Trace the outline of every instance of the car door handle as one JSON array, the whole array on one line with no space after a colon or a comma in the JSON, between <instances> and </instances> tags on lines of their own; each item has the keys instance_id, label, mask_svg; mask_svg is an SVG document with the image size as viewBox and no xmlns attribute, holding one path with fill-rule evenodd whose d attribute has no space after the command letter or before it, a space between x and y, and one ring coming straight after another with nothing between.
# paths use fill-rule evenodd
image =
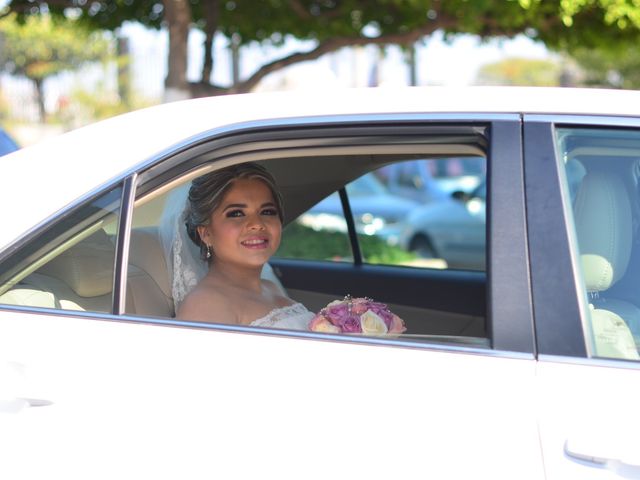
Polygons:
<instances>
[{"instance_id":1,"label":"car door handle","mask_svg":"<svg viewBox=\"0 0 640 480\"><path fill-rule=\"evenodd\" d=\"M615 446L607 448L599 448L598 442L588 442L583 439L579 442L567 439L564 446L564 451L566 456L573 461L590 467L606 469L623 478L640 478L640 457L638 457L637 452L628 456L620 452Z\"/></svg>"},{"instance_id":2,"label":"car door handle","mask_svg":"<svg viewBox=\"0 0 640 480\"><path fill-rule=\"evenodd\" d=\"M37 407L48 406L53 404L53 402L44 399L22 398L16 398L18 397L10 399L0 399L0 413L18 413L25 408L32 407Z\"/></svg>"},{"instance_id":3,"label":"car door handle","mask_svg":"<svg viewBox=\"0 0 640 480\"><path fill-rule=\"evenodd\" d=\"M18 396L14 393L22 391L21 384L24 377L24 372L25 368L23 364L11 361L0 361L0 413L18 413L24 409L30 407L38 407L51 405L53 402L44 399L30 398Z\"/></svg>"}]
</instances>

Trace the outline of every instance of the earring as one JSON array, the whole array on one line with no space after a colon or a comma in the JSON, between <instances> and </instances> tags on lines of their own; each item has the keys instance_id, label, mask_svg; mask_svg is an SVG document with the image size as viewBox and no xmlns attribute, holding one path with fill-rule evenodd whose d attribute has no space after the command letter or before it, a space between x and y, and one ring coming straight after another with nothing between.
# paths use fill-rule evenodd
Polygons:
<instances>
[{"instance_id":1,"label":"earring","mask_svg":"<svg viewBox=\"0 0 640 480\"><path fill-rule=\"evenodd\" d=\"M207 244L206 247L206 259L210 259L212 255L212 253L210 245Z\"/></svg>"}]
</instances>

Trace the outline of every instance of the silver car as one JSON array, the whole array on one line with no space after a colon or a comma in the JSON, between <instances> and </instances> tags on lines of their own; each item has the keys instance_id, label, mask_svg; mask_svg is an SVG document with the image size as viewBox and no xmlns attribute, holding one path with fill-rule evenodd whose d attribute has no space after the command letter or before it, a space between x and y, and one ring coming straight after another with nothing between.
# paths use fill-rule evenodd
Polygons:
<instances>
[{"instance_id":1,"label":"silver car","mask_svg":"<svg viewBox=\"0 0 640 480\"><path fill-rule=\"evenodd\" d=\"M468 194L458 190L442 200L424 205L413 210L405 220L400 239L400 245L424 258L437 258L443 260L446 267L473 270L484 270L486 266L485 252L486 242L486 184L484 181Z\"/></svg>"}]
</instances>

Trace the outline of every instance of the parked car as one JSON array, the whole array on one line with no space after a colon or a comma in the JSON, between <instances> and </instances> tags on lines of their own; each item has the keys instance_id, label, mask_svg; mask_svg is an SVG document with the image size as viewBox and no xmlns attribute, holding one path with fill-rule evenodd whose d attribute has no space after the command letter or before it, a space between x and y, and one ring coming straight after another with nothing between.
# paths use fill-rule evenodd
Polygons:
<instances>
[{"instance_id":1,"label":"parked car","mask_svg":"<svg viewBox=\"0 0 640 480\"><path fill-rule=\"evenodd\" d=\"M390 193L417 201L424 204L440 201L448 197L453 193L458 191L468 193L477 187L484 177L486 168L484 157L472 156L470 157L428 158L400 163L393 163L378 170L374 173L384 184Z\"/></svg>"},{"instance_id":2,"label":"parked car","mask_svg":"<svg viewBox=\"0 0 640 480\"><path fill-rule=\"evenodd\" d=\"M420 203L391 194L374 174L365 174L346 185L346 189L357 232L366 235L377 235L393 245L398 243L401 222ZM342 203L339 195L334 193L319 202L300 217L299 221L304 225L310 226L315 230L323 230L347 232L348 228L345 220Z\"/></svg>"},{"instance_id":3,"label":"parked car","mask_svg":"<svg viewBox=\"0 0 640 480\"><path fill-rule=\"evenodd\" d=\"M443 200L416 208L405 220L400 236L400 245L410 251L414 251L424 258L439 258L445 261L448 267L475 270L486 270L486 183L482 182L478 187L468 194L458 190Z\"/></svg>"},{"instance_id":4,"label":"parked car","mask_svg":"<svg viewBox=\"0 0 640 480\"><path fill-rule=\"evenodd\" d=\"M635 478L640 474L638 399L640 395L638 255L639 216L637 189L640 155L640 91L496 88L414 88L226 96L165 104L96 123L4 156L3 178L14 178L0 189L3 223L0 240L0 478L22 479L151 478L155 479L266 478L485 478L500 479ZM172 195L200 174L237 162L259 161L274 174L284 196L286 225L348 183L383 166L425 157L481 156L487 164L485 271L366 264L353 219L346 217L352 262L272 258L272 270L289 295L313 311L346 294L377 299L405 320L407 332L396 337L372 337L181 321L174 318L171 269L158 236L167 209L177 207Z\"/></svg>"},{"instance_id":5,"label":"parked car","mask_svg":"<svg viewBox=\"0 0 640 480\"><path fill-rule=\"evenodd\" d=\"M2 156L17 150L20 148L16 141L7 133L4 129L0 128L0 156Z\"/></svg>"}]
</instances>

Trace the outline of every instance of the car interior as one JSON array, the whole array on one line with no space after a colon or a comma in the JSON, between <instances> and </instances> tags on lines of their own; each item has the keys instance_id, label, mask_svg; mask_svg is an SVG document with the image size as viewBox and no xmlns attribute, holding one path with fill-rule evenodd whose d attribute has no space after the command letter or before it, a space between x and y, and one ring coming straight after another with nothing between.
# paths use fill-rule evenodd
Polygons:
<instances>
[{"instance_id":1,"label":"car interior","mask_svg":"<svg viewBox=\"0 0 640 480\"><path fill-rule=\"evenodd\" d=\"M572 208L582 276L590 314L591 331L596 355L608 358L639 359L640 341L640 298L637 291L638 258L640 242L638 227L640 219L640 197L638 193L638 174L640 165L637 154L639 145L624 139L594 139L591 131L588 139L575 134L567 143L567 160L565 169L572 200Z\"/></svg>"}]
</instances>

